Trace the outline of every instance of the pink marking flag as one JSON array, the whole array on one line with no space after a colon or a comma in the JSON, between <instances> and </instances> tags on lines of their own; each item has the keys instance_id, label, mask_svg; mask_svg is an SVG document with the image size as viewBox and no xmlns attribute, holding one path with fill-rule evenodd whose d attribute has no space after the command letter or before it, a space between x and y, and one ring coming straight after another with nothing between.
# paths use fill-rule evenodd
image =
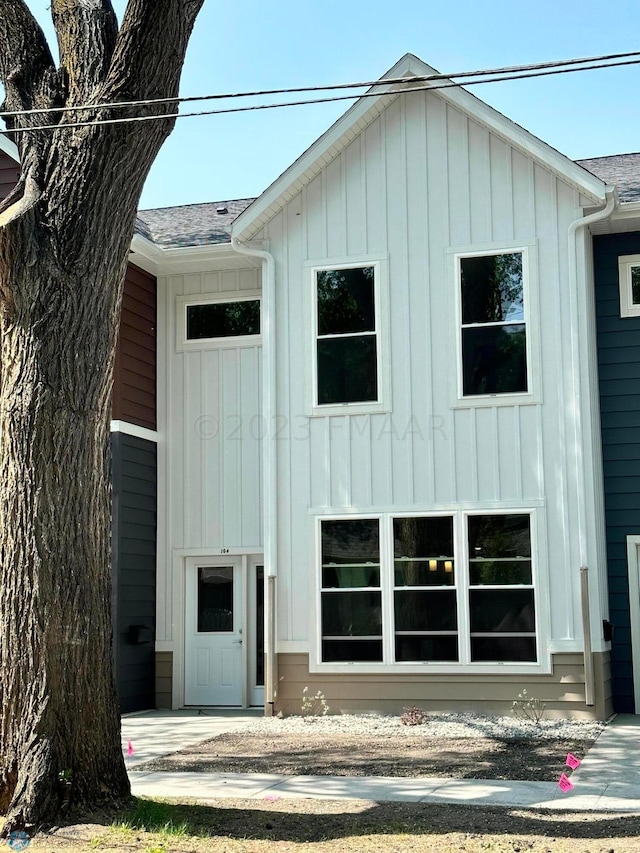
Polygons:
<instances>
[{"instance_id":1,"label":"pink marking flag","mask_svg":"<svg viewBox=\"0 0 640 853\"><path fill-rule=\"evenodd\" d=\"M574 786L571 782L569 778L563 773L562 773L559 780L558 785L563 792L566 792L574 788Z\"/></svg>"},{"instance_id":2,"label":"pink marking flag","mask_svg":"<svg viewBox=\"0 0 640 853\"><path fill-rule=\"evenodd\" d=\"M131 740L128 740L127 753L128 757L134 754L134 751Z\"/></svg>"},{"instance_id":3,"label":"pink marking flag","mask_svg":"<svg viewBox=\"0 0 640 853\"><path fill-rule=\"evenodd\" d=\"M572 754L568 752L565 764L567 766L574 770L581 765L581 760Z\"/></svg>"}]
</instances>

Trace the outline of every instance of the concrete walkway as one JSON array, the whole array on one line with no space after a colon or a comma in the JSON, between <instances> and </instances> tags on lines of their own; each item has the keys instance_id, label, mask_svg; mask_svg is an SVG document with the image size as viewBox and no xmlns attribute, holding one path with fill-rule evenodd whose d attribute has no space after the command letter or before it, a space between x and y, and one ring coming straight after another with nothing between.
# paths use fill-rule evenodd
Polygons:
<instances>
[{"instance_id":1,"label":"concrete walkway","mask_svg":"<svg viewBox=\"0 0 640 853\"><path fill-rule=\"evenodd\" d=\"M154 711L122 718L123 748L134 794L160 798L194 798L201 802L224 797L269 800L285 798L358 799L377 801L396 801L520 807L565 810L591 810L640 812L640 717L620 715L607 727L571 778L574 788L564 794L555 782L531 782L429 778L283 776L274 774L146 772L135 770L142 763L248 724L261 712L247 711ZM133 756L126 755L129 740L134 748Z\"/></svg>"}]
</instances>

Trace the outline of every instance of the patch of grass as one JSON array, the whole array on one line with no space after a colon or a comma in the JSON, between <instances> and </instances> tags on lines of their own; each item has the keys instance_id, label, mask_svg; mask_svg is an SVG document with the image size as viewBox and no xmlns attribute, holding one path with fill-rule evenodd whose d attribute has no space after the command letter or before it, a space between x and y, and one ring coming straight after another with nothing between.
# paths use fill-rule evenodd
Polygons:
<instances>
[{"instance_id":1,"label":"patch of grass","mask_svg":"<svg viewBox=\"0 0 640 853\"><path fill-rule=\"evenodd\" d=\"M112 824L112 830L117 832L126 834L141 830L175 838L198 834L197 829L191 826L188 821L178 817L179 807L165 802L136 798L131 810L123 815L122 819Z\"/></svg>"}]
</instances>

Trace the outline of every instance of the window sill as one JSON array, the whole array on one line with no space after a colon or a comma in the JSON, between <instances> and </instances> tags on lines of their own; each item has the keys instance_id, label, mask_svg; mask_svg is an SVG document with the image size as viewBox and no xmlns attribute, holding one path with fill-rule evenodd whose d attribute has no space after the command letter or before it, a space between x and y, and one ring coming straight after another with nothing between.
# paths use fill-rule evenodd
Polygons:
<instances>
[{"instance_id":1,"label":"window sill","mask_svg":"<svg viewBox=\"0 0 640 853\"><path fill-rule=\"evenodd\" d=\"M322 417L353 415L378 414L390 414L390 407L382 402L371 403L367 402L353 403L331 404L313 406L310 411L309 416L317 418Z\"/></svg>"},{"instance_id":2,"label":"window sill","mask_svg":"<svg viewBox=\"0 0 640 853\"><path fill-rule=\"evenodd\" d=\"M184 352L227 349L255 347L262 347L262 335L247 335L245 336L195 339L178 342L176 349L179 352Z\"/></svg>"},{"instance_id":3,"label":"window sill","mask_svg":"<svg viewBox=\"0 0 640 853\"><path fill-rule=\"evenodd\" d=\"M360 674L393 676L394 675L414 675L418 674L448 676L497 675L514 675L535 674L544 675L552 673L551 658L545 662L518 663L512 662L485 664L435 663L388 664L380 663L319 663L310 661L308 670L312 673L337 674Z\"/></svg>"},{"instance_id":4,"label":"window sill","mask_svg":"<svg viewBox=\"0 0 640 853\"><path fill-rule=\"evenodd\" d=\"M517 394L497 394L460 397L456 398L451 408L458 409L485 408L490 407L503 407L507 406L511 407L527 405L538 405L542 404L542 395L535 393L527 393Z\"/></svg>"}]
</instances>

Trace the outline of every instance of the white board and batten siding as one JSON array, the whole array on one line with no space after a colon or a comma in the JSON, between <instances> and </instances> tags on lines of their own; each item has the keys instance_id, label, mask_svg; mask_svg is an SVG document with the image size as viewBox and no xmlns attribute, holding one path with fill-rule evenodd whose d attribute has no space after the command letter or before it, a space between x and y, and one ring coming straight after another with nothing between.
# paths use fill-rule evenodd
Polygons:
<instances>
[{"instance_id":1,"label":"white board and batten siding","mask_svg":"<svg viewBox=\"0 0 640 853\"><path fill-rule=\"evenodd\" d=\"M583 201L576 190L432 93L415 93L397 98L269 222L256 237L266 239L276 261L278 462L278 651L295 653L311 650L316 576L313 542L314 517L323 513L511 508L537 510L536 542L541 631L549 650L572 652L583 648L579 605L578 488L575 467L575 425L572 419L578 379L575 363L576 299L569 282L567 236L570 223L581 215ZM313 343L310 265L341 262L383 256L388 264L388 317L386 362L390 373L390 405L388 413L348 416L311 414L309 365ZM527 310L535 398L524 404L473 405L456 399L457 345L455 253L518 248L527 250L531 271ZM588 540L593 569L597 569L595 534ZM594 625L602 616L599 601L591 602ZM597 529L588 500L586 526ZM188 382L198 382L198 366Z\"/></svg>"},{"instance_id":2,"label":"white board and batten siding","mask_svg":"<svg viewBox=\"0 0 640 853\"><path fill-rule=\"evenodd\" d=\"M166 519L166 525L158 530L158 651L170 651L181 641L183 613L183 557L189 555L256 553L262 548L261 494L261 405L262 345L259 337L253 345L210 347L182 351L175 345L183 296L236 296L261 290L261 270L254 267L164 276L158 279L159 366L159 517Z\"/></svg>"}]
</instances>

